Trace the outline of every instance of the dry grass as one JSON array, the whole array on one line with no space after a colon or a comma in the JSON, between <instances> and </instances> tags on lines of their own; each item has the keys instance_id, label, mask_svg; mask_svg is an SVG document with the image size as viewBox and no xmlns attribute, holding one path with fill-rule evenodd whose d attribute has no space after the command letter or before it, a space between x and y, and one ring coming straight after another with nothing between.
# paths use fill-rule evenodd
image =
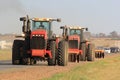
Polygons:
<instances>
[{"instance_id":1,"label":"dry grass","mask_svg":"<svg viewBox=\"0 0 120 80\"><path fill-rule=\"evenodd\" d=\"M120 80L120 75L119 77L120 71L120 55L118 56L116 58L116 56L108 58L101 60L95 61L97 62L92 62L82 65L80 65L72 69L71 71L62 73L56 74L50 78L42 79L45 80Z\"/></svg>"},{"instance_id":2,"label":"dry grass","mask_svg":"<svg viewBox=\"0 0 120 80\"><path fill-rule=\"evenodd\" d=\"M12 54L10 49L8 50L0 50L0 60L11 60L12 56L11 58Z\"/></svg>"},{"instance_id":3,"label":"dry grass","mask_svg":"<svg viewBox=\"0 0 120 80\"><path fill-rule=\"evenodd\" d=\"M93 43L97 46L99 46L110 47L115 46L120 47L120 40L113 40L109 38L92 38L91 41Z\"/></svg>"}]
</instances>

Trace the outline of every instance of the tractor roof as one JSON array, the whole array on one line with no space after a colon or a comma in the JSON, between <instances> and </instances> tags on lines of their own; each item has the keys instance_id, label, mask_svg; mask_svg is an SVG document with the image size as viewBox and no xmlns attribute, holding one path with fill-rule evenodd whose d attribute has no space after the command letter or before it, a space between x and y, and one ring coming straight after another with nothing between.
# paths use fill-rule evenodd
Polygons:
<instances>
[{"instance_id":1,"label":"tractor roof","mask_svg":"<svg viewBox=\"0 0 120 80\"><path fill-rule=\"evenodd\" d=\"M82 27L78 26L71 26L73 27L69 27L69 29L84 29Z\"/></svg>"},{"instance_id":2,"label":"tractor roof","mask_svg":"<svg viewBox=\"0 0 120 80\"><path fill-rule=\"evenodd\" d=\"M33 21L51 21L53 19L51 18L32 18Z\"/></svg>"}]
</instances>

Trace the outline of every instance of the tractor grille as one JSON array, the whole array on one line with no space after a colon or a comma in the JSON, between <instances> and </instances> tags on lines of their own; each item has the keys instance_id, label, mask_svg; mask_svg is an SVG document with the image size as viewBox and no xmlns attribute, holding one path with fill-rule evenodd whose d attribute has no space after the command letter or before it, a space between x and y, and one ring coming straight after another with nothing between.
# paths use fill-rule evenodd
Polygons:
<instances>
[{"instance_id":1,"label":"tractor grille","mask_svg":"<svg viewBox=\"0 0 120 80\"><path fill-rule=\"evenodd\" d=\"M78 43L79 45L78 40L69 40L69 48L72 49L78 49Z\"/></svg>"},{"instance_id":2,"label":"tractor grille","mask_svg":"<svg viewBox=\"0 0 120 80\"><path fill-rule=\"evenodd\" d=\"M37 37L39 36L34 36L33 38L32 36L31 43L31 48L34 49L45 49L45 41L44 37L39 37L41 36Z\"/></svg>"}]
</instances>

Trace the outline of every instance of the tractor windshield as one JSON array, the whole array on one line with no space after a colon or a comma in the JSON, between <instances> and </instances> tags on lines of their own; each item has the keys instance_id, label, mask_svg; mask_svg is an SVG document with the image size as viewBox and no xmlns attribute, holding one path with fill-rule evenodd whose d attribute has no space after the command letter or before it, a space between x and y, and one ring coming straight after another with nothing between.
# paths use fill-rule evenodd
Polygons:
<instances>
[{"instance_id":1,"label":"tractor windshield","mask_svg":"<svg viewBox=\"0 0 120 80\"><path fill-rule=\"evenodd\" d=\"M82 32L78 29L79 30L75 29L71 29L70 31L70 35L78 34L79 36L81 33Z\"/></svg>"},{"instance_id":2,"label":"tractor windshield","mask_svg":"<svg viewBox=\"0 0 120 80\"><path fill-rule=\"evenodd\" d=\"M32 31L33 30L40 29L44 29L48 31L50 30L50 22L44 21L46 22L42 21L33 21Z\"/></svg>"}]
</instances>

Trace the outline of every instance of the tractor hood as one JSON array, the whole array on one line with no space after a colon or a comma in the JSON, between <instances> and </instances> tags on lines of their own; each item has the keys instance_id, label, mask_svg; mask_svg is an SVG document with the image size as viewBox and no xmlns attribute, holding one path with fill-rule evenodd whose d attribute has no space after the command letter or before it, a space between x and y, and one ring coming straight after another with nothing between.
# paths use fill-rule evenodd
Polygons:
<instances>
[{"instance_id":1,"label":"tractor hood","mask_svg":"<svg viewBox=\"0 0 120 80\"><path fill-rule=\"evenodd\" d=\"M80 36L78 35L71 35L67 38L70 40L78 40L79 43L80 41Z\"/></svg>"},{"instance_id":2,"label":"tractor hood","mask_svg":"<svg viewBox=\"0 0 120 80\"><path fill-rule=\"evenodd\" d=\"M36 29L38 30L33 30L31 33L31 37L34 36L39 36L37 37L41 36L46 38L44 39L47 39L47 31L44 29Z\"/></svg>"}]
</instances>

